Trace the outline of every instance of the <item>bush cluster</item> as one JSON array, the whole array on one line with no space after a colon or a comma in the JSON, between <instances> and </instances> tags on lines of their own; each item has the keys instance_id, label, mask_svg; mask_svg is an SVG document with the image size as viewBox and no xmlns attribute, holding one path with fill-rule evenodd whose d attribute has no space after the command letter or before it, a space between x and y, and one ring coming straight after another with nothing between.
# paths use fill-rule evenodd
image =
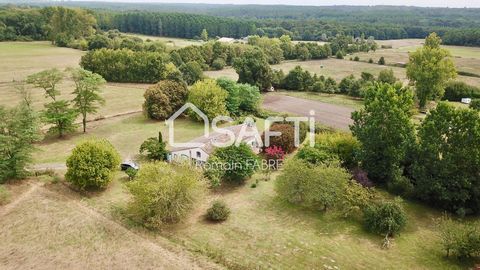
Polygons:
<instances>
[{"instance_id":1,"label":"bush cluster","mask_svg":"<svg viewBox=\"0 0 480 270\"><path fill-rule=\"evenodd\" d=\"M177 223L187 216L202 196L204 190L203 179L201 172L195 168L188 164L170 164L161 162L143 164L132 182L127 183L127 187L133 197L128 207L128 211L134 220L150 228L155 228L168 223Z\"/></svg>"},{"instance_id":2,"label":"bush cluster","mask_svg":"<svg viewBox=\"0 0 480 270\"><path fill-rule=\"evenodd\" d=\"M300 159L294 158L286 162L281 175L277 177L276 183L275 187L279 198L290 203L302 206L308 208L326 211L328 209L338 204L341 200L346 186L350 178L350 174L338 165L332 164L327 165L323 164L314 166Z\"/></svg>"},{"instance_id":3,"label":"bush cluster","mask_svg":"<svg viewBox=\"0 0 480 270\"><path fill-rule=\"evenodd\" d=\"M461 101L462 98L471 98L473 99L480 98L480 88L470 85L466 84L465 82L459 81L450 81L452 82L448 82L445 88L445 92L443 96L443 100L456 101Z\"/></svg>"},{"instance_id":4,"label":"bush cluster","mask_svg":"<svg viewBox=\"0 0 480 270\"><path fill-rule=\"evenodd\" d=\"M451 255L456 256L460 258L464 258L475 257L480 256L480 229L473 224L468 224L457 222L445 216L440 222L439 226L440 232L440 237L443 248L445 250L447 257Z\"/></svg>"}]
</instances>

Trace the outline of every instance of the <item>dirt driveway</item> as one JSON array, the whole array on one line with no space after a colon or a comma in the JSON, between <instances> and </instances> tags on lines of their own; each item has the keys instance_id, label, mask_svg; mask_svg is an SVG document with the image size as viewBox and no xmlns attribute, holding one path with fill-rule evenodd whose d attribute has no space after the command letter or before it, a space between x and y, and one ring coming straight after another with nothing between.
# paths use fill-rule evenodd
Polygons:
<instances>
[{"instance_id":1,"label":"dirt driveway","mask_svg":"<svg viewBox=\"0 0 480 270\"><path fill-rule=\"evenodd\" d=\"M284 112L307 117L312 109L315 113L315 117L316 121L327 126L344 130L349 130L349 125L353 123L351 119L351 114L354 110L351 108L326 103L282 95L268 94L264 95L263 108L277 112Z\"/></svg>"}]
</instances>

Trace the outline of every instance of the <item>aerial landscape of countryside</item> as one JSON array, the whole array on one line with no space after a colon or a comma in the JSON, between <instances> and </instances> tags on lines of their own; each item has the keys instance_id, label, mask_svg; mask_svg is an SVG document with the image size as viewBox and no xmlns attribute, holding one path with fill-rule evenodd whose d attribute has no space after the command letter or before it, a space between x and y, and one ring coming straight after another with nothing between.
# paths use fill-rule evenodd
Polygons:
<instances>
[{"instance_id":1,"label":"aerial landscape of countryside","mask_svg":"<svg viewBox=\"0 0 480 270\"><path fill-rule=\"evenodd\" d=\"M446 4L439 1L419 1L418 7L398 0L377 7L376 2L348 0L334 4L298 3L288 0L274 2L170 1L13 1L0 0L0 231L0 269L469 269L480 270L480 16L480 7L468 3Z\"/></svg>"}]
</instances>

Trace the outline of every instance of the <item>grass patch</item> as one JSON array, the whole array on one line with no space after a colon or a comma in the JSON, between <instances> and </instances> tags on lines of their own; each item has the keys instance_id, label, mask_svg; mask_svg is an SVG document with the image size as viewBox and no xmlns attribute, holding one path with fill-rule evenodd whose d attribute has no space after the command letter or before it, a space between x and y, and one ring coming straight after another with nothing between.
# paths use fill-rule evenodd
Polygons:
<instances>
[{"instance_id":1,"label":"grass patch","mask_svg":"<svg viewBox=\"0 0 480 270\"><path fill-rule=\"evenodd\" d=\"M291 96L306 99L318 101L335 105L338 105L355 109L356 110L363 108L363 100L351 97L346 95L336 94L330 94L310 92L290 91L278 91L273 93L275 94Z\"/></svg>"},{"instance_id":2,"label":"grass patch","mask_svg":"<svg viewBox=\"0 0 480 270\"><path fill-rule=\"evenodd\" d=\"M164 140L168 140L168 128L164 121L155 121L146 119L141 113L131 115L123 116L90 123L90 130L85 134L78 132L60 140L56 139L45 140L38 145L38 150L34 155L34 159L35 163L55 163L59 162L63 163L76 145L81 141L93 137L104 138L110 141L119 152L122 158L134 158L138 153L141 143L148 138L158 136L158 131L162 132ZM203 124L186 119L178 119L175 123L175 138L176 142L184 142L201 135L203 131Z\"/></svg>"}]
</instances>

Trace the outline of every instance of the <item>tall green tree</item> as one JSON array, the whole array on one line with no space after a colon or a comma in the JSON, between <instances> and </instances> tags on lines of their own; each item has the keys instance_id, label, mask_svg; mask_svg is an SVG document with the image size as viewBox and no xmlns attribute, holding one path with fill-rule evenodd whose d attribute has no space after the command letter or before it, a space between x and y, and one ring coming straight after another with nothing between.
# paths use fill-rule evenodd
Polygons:
<instances>
[{"instance_id":1,"label":"tall green tree","mask_svg":"<svg viewBox=\"0 0 480 270\"><path fill-rule=\"evenodd\" d=\"M75 84L75 89L72 94L74 94L73 105L75 109L79 112L82 117L83 132L86 133L86 124L87 114L92 113L96 113L100 105L105 105L105 99L100 96L101 86L106 82L101 75L79 68L72 70L72 77Z\"/></svg>"},{"instance_id":2,"label":"tall green tree","mask_svg":"<svg viewBox=\"0 0 480 270\"><path fill-rule=\"evenodd\" d=\"M413 94L410 88L402 88L400 84L395 86L388 84L380 84L376 83L365 91L365 107L359 111L352 112L352 117L354 124L350 126L351 131L361 143L361 149L359 155L361 165L368 173L370 178L378 182L386 182L392 179L398 172L402 163L405 159L409 145L414 141L414 127L410 119L411 115L411 109L413 105Z\"/></svg>"},{"instance_id":3,"label":"tall green tree","mask_svg":"<svg viewBox=\"0 0 480 270\"><path fill-rule=\"evenodd\" d=\"M205 79L194 84L191 88L188 95L188 101L196 106L204 113L205 113L210 120L218 116L224 116L229 115L226 106L226 100L228 95L227 91L222 88L217 84L215 80L209 79ZM198 120L202 120L195 112L191 112L191 116Z\"/></svg>"},{"instance_id":4,"label":"tall green tree","mask_svg":"<svg viewBox=\"0 0 480 270\"><path fill-rule=\"evenodd\" d=\"M96 20L94 16L85 9L76 9L61 7L53 7L54 11L51 17L50 22L47 27L48 27L50 35L50 39L59 46L65 46L72 40L90 36L94 33L94 26L96 26Z\"/></svg>"},{"instance_id":5,"label":"tall green tree","mask_svg":"<svg viewBox=\"0 0 480 270\"><path fill-rule=\"evenodd\" d=\"M39 124L38 118L36 114L27 103L24 102L12 109L8 109L0 105L0 183L10 179L16 179L24 177L26 173L25 167L31 162L31 155L35 148L33 143L40 139Z\"/></svg>"},{"instance_id":6,"label":"tall green tree","mask_svg":"<svg viewBox=\"0 0 480 270\"><path fill-rule=\"evenodd\" d=\"M57 96L61 92L57 89L57 85L63 80L64 74L56 68L52 68L54 69L45 70L31 75L27 77L27 83L32 84L34 87L43 89L45 92L45 97L50 97L54 102Z\"/></svg>"},{"instance_id":7,"label":"tall green tree","mask_svg":"<svg viewBox=\"0 0 480 270\"><path fill-rule=\"evenodd\" d=\"M45 92L45 97L52 99L52 102L44 105L45 109L42 111L41 116L44 122L51 125L49 132L50 133L58 135L59 137L63 137L65 133L74 131L76 127L75 122L78 112L70 106L70 102L65 100L57 100L57 97L60 93L56 86L63 80L63 73L56 69L51 69L36 73L27 77L27 82L38 88L42 88Z\"/></svg>"},{"instance_id":8,"label":"tall green tree","mask_svg":"<svg viewBox=\"0 0 480 270\"><path fill-rule=\"evenodd\" d=\"M464 213L480 213L480 114L472 109L459 109L442 102L428 115L422 123L418 133L418 149L415 158L413 174L416 185L416 193L419 198L447 210L458 211Z\"/></svg>"},{"instance_id":9,"label":"tall green tree","mask_svg":"<svg viewBox=\"0 0 480 270\"><path fill-rule=\"evenodd\" d=\"M242 57L236 58L233 65L235 69L239 76L238 82L242 83L246 83L257 86L261 89L265 89L271 87L271 83L273 78L273 73L270 67L266 56L264 52L259 48L255 47L246 51Z\"/></svg>"},{"instance_id":10,"label":"tall green tree","mask_svg":"<svg viewBox=\"0 0 480 270\"><path fill-rule=\"evenodd\" d=\"M202 29L202 31L200 35L200 38L204 41L208 41L208 37L209 38L207 30L205 29L206 28Z\"/></svg>"},{"instance_id":11,"label":"tall green tree","mask_svg":"<svg viewBox=\"0 0 480 270\"><path fill-rule=\"evenodd\" d=\"M436 33L431 33L426 39L423 47L418 49L409 55L409 62L407 66L407 77L415 84L416 92L420 108L424 108L428 100L437 100L442 98L444 93L445 85L449 80L456 77L456 70L449 51L440 47L441 40Z\"/></svg>"}]
</instances>

